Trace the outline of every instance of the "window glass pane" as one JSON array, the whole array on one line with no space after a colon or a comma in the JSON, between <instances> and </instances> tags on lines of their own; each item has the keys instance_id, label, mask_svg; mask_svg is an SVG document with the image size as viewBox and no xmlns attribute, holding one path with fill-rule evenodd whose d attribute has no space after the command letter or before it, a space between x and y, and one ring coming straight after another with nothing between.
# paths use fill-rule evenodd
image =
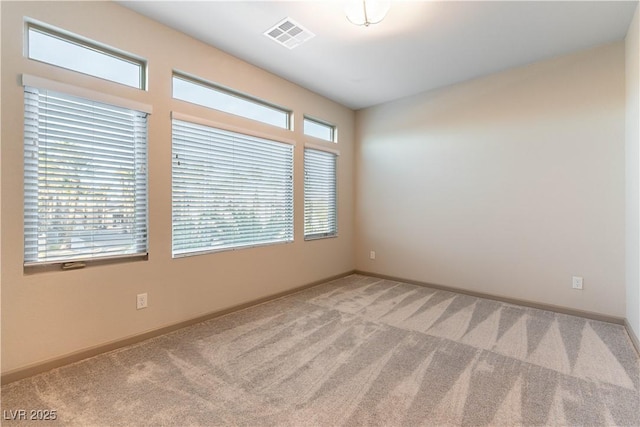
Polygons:
<instances>
[{"instance_id":1,"label":"window glass pane","mask_svg":"<svg viewBox=\"0 0 640 427\"><path fill-rule=\"evenodd\" d=\"M293 146L278 142L173 119L172 158L172 217L173 221L172 248L174 257L226 249L293 241Z\"/></svg>"},{"instance_id":2,"label":"window glass pane","mask_svg":"<svg viewBox=\"0 0 640 427\"><path fill-rule=\"evenodd\" d=\"M304 162L305 181L304 186L304 231L305 239L310 239L337 236L337 206L336 183L336 155L332 153L306 148Z\"/></svg>"},{"instance_id":3,"label":"window glass pane","mask_svg":"<svg viewBox=\"0 0 640 427\"><path fill-rule=\"evenodd\" d=\"M231 94L224 90L214 87L194 82L174 75L173 80L173 98L178 99L254 120L286 129L289 129L289 112L272 106L254 99L250 99L239 94Z\"/></svg>"},{"instance_id":4,"label":"window glass pane","mask_svg":"<svg viewBox=\"0 0 640 427\"><path fill-rule=\"evenodd\" d=\"M25 194L24 210L25 264L81 260L147 253L146 137L147 131L146 113L131 110L50 91L25 86L24 173Z\"/></svg>"},{"instance_id":5,"label":"window glass pane","mask_svg":"<svg viewBox=\"0 0 640 427\"><path fill-rule=\"evenodd\" d=\"M143 74L144 66L140 61L128 60L113 54L101 47L90 45L82 41L74 42L68 38L49 33L39 28L29 27L28 50L29 58L90 75L137 88L143 88Z\"/></svg>"},{"instance_id":6,"label":"window glass pane","mask_svg":"<svg viewBox=\"0 0 640 427\"><path fill-rule=\"evenodd\" d=\"M307 118L304 118L304 135L310 136L328 141L335 142L335 127L318 121Z\"/></svg>"}]
</instances>

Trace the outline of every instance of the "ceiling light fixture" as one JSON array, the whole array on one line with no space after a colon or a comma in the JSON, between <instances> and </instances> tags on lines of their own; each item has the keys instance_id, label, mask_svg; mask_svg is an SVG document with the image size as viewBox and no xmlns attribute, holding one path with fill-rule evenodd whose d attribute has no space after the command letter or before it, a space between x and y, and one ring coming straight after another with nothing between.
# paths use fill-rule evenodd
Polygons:
<instances>
[{"instance_id":1,"label":"ceiling light fixture","mask_svg":"<svg viewBox=\"0 0 640 427\"><path fill-rule=\"evenodd\" d=\"M359 26L363 25L367 27L371 24L377 24L383 20L390 8L391 0L347 0L345 7L345 12L348 20L352 23Z\"/></svg>"}]
</instances>

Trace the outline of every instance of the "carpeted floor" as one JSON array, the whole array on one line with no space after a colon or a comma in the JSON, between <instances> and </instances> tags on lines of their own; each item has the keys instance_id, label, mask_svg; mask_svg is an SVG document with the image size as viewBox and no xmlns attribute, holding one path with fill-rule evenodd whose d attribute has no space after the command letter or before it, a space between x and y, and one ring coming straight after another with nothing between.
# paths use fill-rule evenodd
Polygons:
<instances>
[{"instance_id":1,"label":"carpeted floor","mask_svg":"<svg viewBox=\"0 0 640 427\"><path fill-rule=\"evenodd\" d=\"M16 409L56 409L58 420L40 423L3 421L3 425L75 425L86 426L147 425L321 426L356 425L396 426L439 425L607 425L640 426L640 360L622 326L363 276L353 275L293 295L186 328L176 332L7 385L1 390L4 419Z\"/></svg>"}]
</instances>

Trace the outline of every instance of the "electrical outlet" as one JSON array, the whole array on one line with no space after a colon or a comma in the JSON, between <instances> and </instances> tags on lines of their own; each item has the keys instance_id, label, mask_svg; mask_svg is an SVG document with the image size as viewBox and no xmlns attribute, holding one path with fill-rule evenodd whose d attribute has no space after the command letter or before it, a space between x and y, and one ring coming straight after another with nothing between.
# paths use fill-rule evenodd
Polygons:
<instances>
[{"instance_id":1,"label":"electrical outlet","mask_svg":"<svg viewBox=\"0 0 640 427\"><path fill-rule=\"evenodd\" d=\"M147 308L147 293L141 293L143 294L138 294L136 300L137 309L139 310L140 309Z\"/></svg>"},{"instance_id":2,"label":"electrical outlet","mask_svg":"<svg viewBox=\"0 0 640 427\"><path fill-rule=\"evenodd\" d=\"M370 251L370 258L371 260L375 260L376 256L376 255L375 251Z\"/></svg>"},{"instance_id":3,"label":"electrical outlet","mask_svg":"<svg viewBox=\"0 0 640 427\"><path fill-rule=\"evenodd\" d=\"M583 278L578 276L573 276L572 279L572 288L575 289L582 290L583 288Z\"/></svg>"}]
</instances>

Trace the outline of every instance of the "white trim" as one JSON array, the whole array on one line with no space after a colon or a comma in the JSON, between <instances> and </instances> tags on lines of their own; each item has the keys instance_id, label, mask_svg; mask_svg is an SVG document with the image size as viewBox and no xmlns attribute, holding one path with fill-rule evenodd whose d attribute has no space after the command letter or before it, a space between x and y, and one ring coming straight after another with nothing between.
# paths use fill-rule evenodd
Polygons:
<instances>
[{"instance_id":1,"label":"white trim","mask_svg":"<svg viewBox=\"0 0 640 427\"><path fill-rule=\"evenodd\" d=\"M296 145L296 141L279 136L274 134L270 134L251 130L230 125L203 118L172 111L171 114L171 119L174 119L215 128L238 133L242 134L289 144L294 146Z\"/></svg>"},{"instance_id":2,"label":"white trim","mask_svg":"<svg viewBox=\"0 0 640 427\"><path fill-rule=\"evenodd\" d=\"M152 113L152 106L150 105L104 93L40 77L27 74L22 74L22 85L41 89L57 91L63 93L113 105L150 114Z\"/></svg>"},{"instance_id":3,"label":"white trim","mask_svg":"<svg viewBox=\"0 0 640 427\"><path fill-rule=\"evenodd\" d=\"M327 152L334 154L337 156L340 156L340 151L337 149L326 147L318 144L310 143L305 143L303 147L308 148L320 151Z\"/></svg>"}]
</instances>

